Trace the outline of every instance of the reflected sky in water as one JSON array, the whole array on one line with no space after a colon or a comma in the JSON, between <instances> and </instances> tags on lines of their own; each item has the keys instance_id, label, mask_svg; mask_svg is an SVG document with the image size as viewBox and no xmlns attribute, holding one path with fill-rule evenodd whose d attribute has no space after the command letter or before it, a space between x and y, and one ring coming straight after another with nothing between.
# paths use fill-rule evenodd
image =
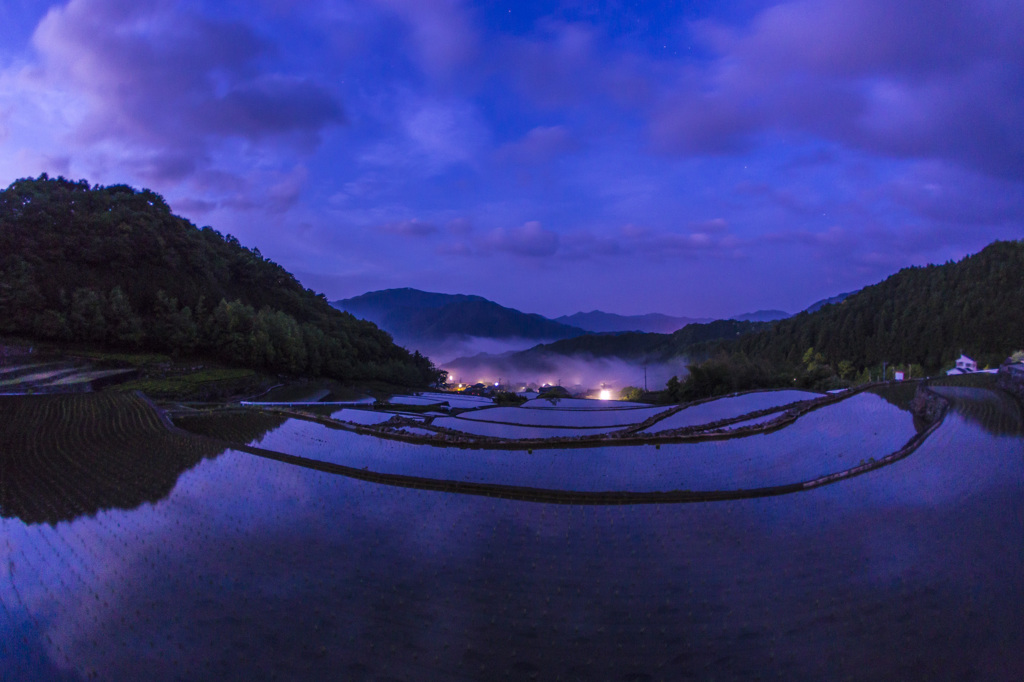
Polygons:
<instances>
[{"instance_id":1,"label":"reflected sky in water","mask_svg":"<svg viewBox=\"0 0 1024 682\"><path fill-rule=\"evenodd\" d=\"M579 491L619 491L726 490L749 489L800 482L847 469L871 458L879 459L901 448L916 432L912 416L874 394L861 393L809 413L782 430L739 438L688 443L630 446L611 446L573 449L499 450L430 447L398 441L387 441L294 418L252 442L260 448L377 472L451 480ZM452 420L438 419L435 424L449 425ZM223 419L245 418L239 415L227 415ZM501 428L518 429L523 427L495 425Z\"/></svg>"},{"instance_id":2,"label":"reflected sky in water","mask_svg":"<svg viewBox=\"0 0 1024 682\"><path fill-rule=\"evenodd\" d=\"M0 676L4 679L345 679L349 680L498 679L658 680L688 678L795 680L958 679L1017 680L1024 676L1024 634L1019 626L1024 597L1024 448L1020 437L989 434L975 422L956 413L912 456L882 470L812 491L774 498L700 504L591 507L538 504L375 485L231 451L184 472L168 498L130 511L110 510L53 526L0 520Z\"/></svg>"}]
</instances>

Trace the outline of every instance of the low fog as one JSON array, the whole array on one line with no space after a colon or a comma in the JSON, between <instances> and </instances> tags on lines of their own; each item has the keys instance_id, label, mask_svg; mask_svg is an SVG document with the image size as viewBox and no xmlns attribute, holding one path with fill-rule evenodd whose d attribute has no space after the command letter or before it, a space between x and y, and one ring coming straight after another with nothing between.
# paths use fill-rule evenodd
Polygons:
<instances>
[{"instance_id":1,"label":"low fog","mask_svg":"<svg viewBox=\"0 0 1024 682\"><path fill-rule=\"evenodd\" d=\"M514 352L502 356L482 355L461 358L438 366L448 371L450 383L501 383L517 390L527 385L560 385L570 389L595 389L603 387L619 390L627 386L645 387L645 365L639 362L629 362L616 358L600 358L546 354L539 357L523 357ZM679 358L671 363L646 364L646 385L649 390L660 390L673 375L682 378L687 373L685 358Z\"/></svg>"},{"instance_id":2,"label":"low fog","mask_svg":"<svg viewBox=\"0 0 1024 682\"><path fill-rule=\"evenodd\" d=\"M429 358L439 367L446 368L445 363L483 353L493 355L497 355L529 349L539 344L549 344L556 339L531 339L514 337L506 338L496 338L461 336L453 336L442 339L402 339L396 338L396 342L411 351L417 350L423 355Z\"/></svg>"}]
</instances>

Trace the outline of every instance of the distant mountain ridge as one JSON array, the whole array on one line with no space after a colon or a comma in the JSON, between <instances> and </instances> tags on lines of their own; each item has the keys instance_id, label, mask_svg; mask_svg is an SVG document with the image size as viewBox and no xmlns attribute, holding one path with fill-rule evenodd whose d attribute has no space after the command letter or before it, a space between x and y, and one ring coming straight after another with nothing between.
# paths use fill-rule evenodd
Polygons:
<instances>
[{"instance_id":1,"label":"distant mountain ridge","mask_svg":"<svg viewBox=\"0 0 1024 682\"><path fill-rule=\"evenodd\" d=\"M728 318L739 321L760 322L770 322L791 317L793 315L785 311L772 309L768 310L760 310L735 316Z\"/></svg>"},{"instance_id":2,"label":"distant mountain ridge","mask_svg":"<svg viewBox=\"0 0 1024 682\"><path fill-rule=\"evenodd\" d=\"M676 331L692 323L704 323L711 322L712 318L700 318L678 317L657 313L626 316L595 310L588 312L579 312L572 315L566 315L553 319L557 322L577 327L587 331L600 333L609 332L631 332L635 331L668 334Z\"/></svg>"},{"instance_id":3,"label":"distant mountain ridge","mask_svg":"<svg viewBox=\"0 0 1024 682\"><path fill-rule=\"evenodd\" d=\"M621 361L638 365L647 363L660 364L701 353L704 346L711 343L736 339L744 335L767 329L771 323L734 320L715 320L709 323L692 323L671 334L643 332L627 332L612 334L591 334L535 346L526 350L493 355L483 353L469 357L460 358L447 362L444 366L453 376L476 377L485 374L511 376L554 372L567 361L575 359L590 361L596 360Z\"/></svg>"},{"instance_id":4,"label":"distant mountain ridge","mask_svg":"<svg viewBox=\"0 0 1024 682\"><path fill-rule=\"evenodd\" d=\"M857 293L857 291L843 293L818 301L806 308L803 312L811 313L819 310L826 305L841 303L851 296Z\"/></svg>"},{"instance_id":5,"label":"distant mountain ridge","mask_svg":"<svg viewBox=\"0 0 1024 682\"><path fill-rule=\"evenodd\" d=\"M538 314L528 313L505 307L480 296L426 292L411 288L381 290L332 302L332 306L374 323L398 338L441 339L452 336L465 336L491 338L559 339L582 335L584 330L551 320Z\"/></svg>"}]
</instances>

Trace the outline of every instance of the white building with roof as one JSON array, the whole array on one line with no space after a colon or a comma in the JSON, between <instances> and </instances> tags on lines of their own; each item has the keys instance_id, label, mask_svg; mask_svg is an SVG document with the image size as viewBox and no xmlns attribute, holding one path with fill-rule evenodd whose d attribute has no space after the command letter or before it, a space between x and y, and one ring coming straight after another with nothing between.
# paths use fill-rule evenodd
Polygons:
<instances>
[{"instance_id":1,"label":"white building with roof","mask_svg":"<svg viewBox=\"0 0 1024 682\"><path fill-rule=\"evenodd\" d=\"M956 360L955 367L947 371L947 375L956 375L973 373L978 372L977 363L972 359L963 354Z\"/></svg>"}]
</instances>

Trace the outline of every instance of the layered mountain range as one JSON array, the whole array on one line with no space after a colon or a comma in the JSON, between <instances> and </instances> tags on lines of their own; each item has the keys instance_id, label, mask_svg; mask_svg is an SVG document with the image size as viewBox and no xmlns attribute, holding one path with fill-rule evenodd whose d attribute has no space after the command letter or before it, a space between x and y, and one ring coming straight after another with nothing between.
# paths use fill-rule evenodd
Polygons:
<instances>
[{"instance_id":1,"label":"layered mountain range","mask_svg":"<svg viewBox=\"0 0 1024 682\"><path fill-rule=\"evenodd\" d=\"M1024 309L1024 241L997 242L958 262L907 268L874 285L818 301L793 317L779 311L763 311L716 321L658 315L625 316L593 311L550 320L503 307L479 297L432 294L410 290L390 290L338 302L334 305L376 322L402 342L414 343L428 335L435 344L452 352L436 359L454 375L468 378L554 373L578 360L669 366L684 374L686 364L720 352L774 365L798 365L812 348L815 363L859 371L882 362L917 364L935 371L963 351L987 362L998 362L1000 356L1024 346L1024 317L1014 312ZM517 332L519 346L460 353L467 348L450 343L455 333L496 339ZM398 297L406 302L403 306L385 305Z\"/></svg>"},{"instance_id":2,"label":"layered mountain range","mask_svg":"<svg viewBox=\"0 0 1024 682\"><path fill-rule=\"evenodd\" d=\"M461 356L480 354L496 355L568 339L597 334L632 334L641 333L670 335L690 325L712 323L714 318L692 318L653 313L641 315L622 315L595 310L551 319L534 313L526 313L475 295L434 293L410 288L399 288L370 292L355 297L333 301L333 307L375 324L392 335L398 344L417 350L436 360L448 362ZM730 320L761 322L786 318L790 313L776 310L764 310L735 316ZM617 342L621 347L627 342Z\"/></svg>"}]
</instances>

